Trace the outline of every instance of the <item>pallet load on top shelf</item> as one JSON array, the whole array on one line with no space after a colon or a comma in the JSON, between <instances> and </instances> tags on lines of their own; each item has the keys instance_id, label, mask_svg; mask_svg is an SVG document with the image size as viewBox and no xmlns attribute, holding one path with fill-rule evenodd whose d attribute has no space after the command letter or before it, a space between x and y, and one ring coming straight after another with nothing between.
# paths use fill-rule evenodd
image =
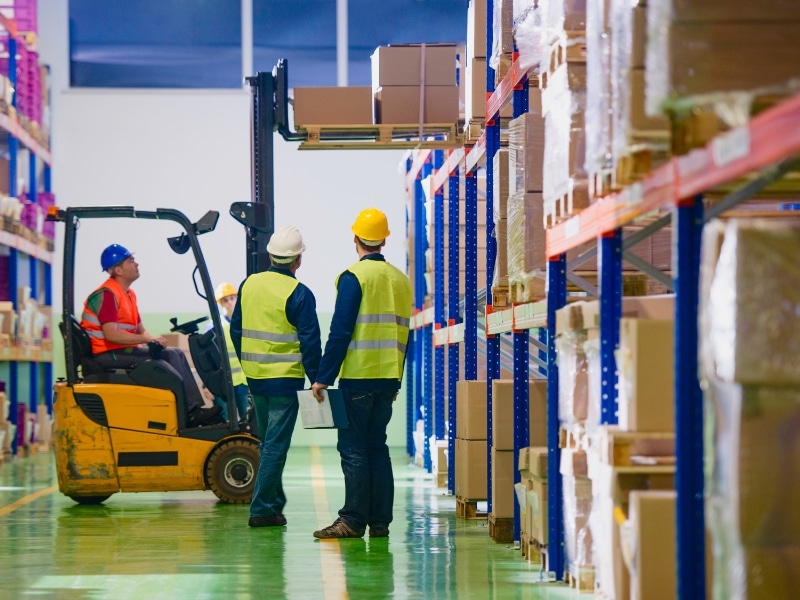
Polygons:
<instances>
[{"instance_id":1,"label":"pallet load on top shelf","mask_svg":"<svg viewBox=\"0 0 800 600\"><path fill-rule=\"evenodd\" d=\"M672 119L672 149L675 154L683 154L706 143L721 131L747 122L750 116L798 90L797 58L800 54L800 3L790 0L771 0L756 3L745 0L649 0L647 10L648 23L646 67L646 113L655 116L666 113Z\"/></svg>"},{"instance_id":2,"label":"pallet load on top shelf","mask_svg":"<svg viewBox=\"0 0 800 600\"><path fill-rule=\"evenodd\" d=\"M800 228L796 222L732 220L725 224L716 221L706 226L703 238L701 281L701 363L706 413L711 416L712 444L706 449L711 470L706 497L706 522L714 543L714 597L764 599L792 597L800 585L800 366L800 325L795 308L800 304L797 261L800 250Z\"/></svg>"}]
</instances>

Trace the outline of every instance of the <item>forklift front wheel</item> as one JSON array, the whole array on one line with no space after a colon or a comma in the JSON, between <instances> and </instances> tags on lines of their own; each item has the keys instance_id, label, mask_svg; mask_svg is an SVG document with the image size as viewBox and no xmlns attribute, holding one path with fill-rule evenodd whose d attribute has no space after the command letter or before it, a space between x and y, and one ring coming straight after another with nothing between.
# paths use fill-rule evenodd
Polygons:
<instances>
[{"instance_id":1,"label":"forklift front wheel","mask_svg":"<svg viewBox=\"0 0 800 600\"><path fill-rule=\"evenodd\" d=\"M221 444L212 450L207 462L205 475L208 486L221 501L233 504L246 504L250 502L252 495L259 464L260 452L257 439L240 437Z\"/></svg>"},{"instance_id":2,"label":"forklift front wheel","mask_svg":"<svg viewBox=\"0 0 800 600\"><path fill-rule=\"evenodd\" d=\"M110 497L110 495L103 495L101 496L69 496L72 500L79 504L84 505L97 505L102 503Z\"/></svg>"}]
</instances>

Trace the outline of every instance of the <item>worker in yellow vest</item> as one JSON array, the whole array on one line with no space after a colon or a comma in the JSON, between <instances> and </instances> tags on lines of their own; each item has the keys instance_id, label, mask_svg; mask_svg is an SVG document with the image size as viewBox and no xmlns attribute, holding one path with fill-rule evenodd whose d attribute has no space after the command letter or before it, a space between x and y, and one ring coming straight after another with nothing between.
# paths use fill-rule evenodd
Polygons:
<instances>
[{"instance_id":1,"label":"worker in yellow vest","mask_svg":"<svg viewBox=\"0 0 800 600\"><path fill-rule=\"evenodd\" d=\"M318 539L363 537L368 525L371 537L387 537L393 516L394 480L385 431L392 415L392 405L400 388L407 350L412 302L411 284L404 273L386 261L381 251L390 232L386 215L378 209L368 208L358 215L352 228L355 248L360 260L337 277L337 298L329 335L317 378L312 389L317 400L322 401L321 390L333 385L338 375L349 424L348 429L338 429L338 444L345 483L345 502L334 524L313 533Z\"/></svg>"},{"instance_id":2,"label":"worker in yellow vest","mask_svg":"<svg viewBox=\"0 0 800 600\"><path fill-rule=\"evenodd\" d=\"M296 279L295 274L301 263L305 247L298 229L286 225L273 233L267 246L271 264L267 271L250 275L241 286L230 324L230 335L251 392L261 440L260 463L250 507L249 527L285 526L288 522L283 513L287 501L282 485L282 475L299 409L297 391L304 389L306 377L312 382L316 379L321 355L321 344L315 297L310 289Z\"/></svg>"},{"instance_id":3,"label":"worker in yellow vest","mask_svg":"<svg viewBox=\"0 0 800 600\"><path fill-rule=\"evenodd\" d=\"M250 404L250 394L246 378L239 360L230 335L230 320L238 299L238 291L228 282L223 282L215 288L215 299L220 307L226 351L229 359L235 396L235 403L239 422L246 420ZM221 407L223 417L228 420L227 402L221 397L214 397L214 403Z\"/></svg>"}]
</instances>

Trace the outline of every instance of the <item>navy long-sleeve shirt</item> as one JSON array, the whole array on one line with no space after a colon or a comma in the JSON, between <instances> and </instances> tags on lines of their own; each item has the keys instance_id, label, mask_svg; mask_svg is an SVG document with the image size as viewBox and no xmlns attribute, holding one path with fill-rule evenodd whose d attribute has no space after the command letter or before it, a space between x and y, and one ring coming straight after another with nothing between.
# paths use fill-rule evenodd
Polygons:
<instances>
[{"instance_id":1,"label":"navy long-sleeve shirt","mask_svg":"<svg viewBox=\"0 0 800 600\"><path fill-rule=\"evenodd\" d=\"M297 329L304 370L311 383L317 380L321 356L321 348L320 329L317 314L315 297L309 288L302 283L299 283L287 300L285 310L288 322ZM253 395L268 396L294 396L297 391L305 388L305 378L290 378L252 379L248 377L248 385ZM241 309L242 285L239 290L239 299L231 316L230 333L237 355L241 359L242 317ZM272 266L267 270L295 278L291 271Z\"/></svg>"},{"instance_id":2,"label":"navy long-sleeve shirt","mask_svg":"<svg viewBox=\"0 0 800 600\"><path fill-rule=\"evenodd\" d=\"M332 386L337 378L353 335L362 298L361 286L355 274L346 270L339 278L337 286L337 297L329 334L316 382ZM400 382L392 377L385 379L339 379L339 389L365 389L396 393L400 388ZM374 260L385 261L384 255L377 253L364 255L361 260Z\"/></svg>"}]
</instances>

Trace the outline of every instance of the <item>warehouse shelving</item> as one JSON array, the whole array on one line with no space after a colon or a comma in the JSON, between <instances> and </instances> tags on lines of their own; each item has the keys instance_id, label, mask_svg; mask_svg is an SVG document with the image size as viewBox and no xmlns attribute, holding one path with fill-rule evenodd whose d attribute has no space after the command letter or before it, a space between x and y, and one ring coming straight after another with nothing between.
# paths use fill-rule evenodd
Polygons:
<instances>
[{"instance_id":1,"label":"warehouse shelving","mask_svg":"<svg viewBox=\"0 0 800 600\"><path fill-rule=\"evenodd\" d=\"M8 370L9 420L18 426L18 406L24 395L29 410L35 414L41 398L52 413L52 385L53 381L52 350L26 346L0 348L0 360ZM9 257L9 296L15 311L19 311L17 290L24 286L29 287L33 298L48 306L52 305L51 270L53 251L10 231L0 231L0 245L8 249ZM17 183L20 172L20 152L26 150L28 155L28 199L35 203L37 199L40 177L43 185L42 192L51 192L51 152L24 129L13 114L0 114L0 130L6 133L3 140L9 154L9 196L16 197L18 192ZM16 59L17 45L26 43L17 33L15 22L0 15L0 26L8 33L9 69L9 79L13 87L16 83ZM17 453L18 434L12 442L12 452ZM17 100L15 92L11 105L15 110Z\"/></svg>"},{"instance_id":2,"label":"warehouse shelving","mask_svg":"<svg viewBox=\"0 0 800 600\"><path fill-rule=\"evenodd\" d=\"M785 174L800 153L800 96L791 97L753 118L749 123L716 137L705 147L675 158L640 181L608 196L547 231L548 300L492 312L490 294L487 298L486 335L514 332L516 379L522 380L530 360L518 360L531 346L516 341L520 332L531 329L547 333L535 347L547 347L549 473L558 473L558 378L554 344L555 311L566 304L566 284L569 270L564 253L584 243L596 241L599 261L601 318L601 370L612 375L603 377L601 419L605 423L616 423L616 369L613 352L617 345L622 293L621 273L624 249L672 221L677 241L677 271L674 283L676 295L676 401L678 521L678 574L680 597L700 597L705 586L703 479L702 400L697 374L697 324L700 236L703 222L728 210ZM457 182L459 169L468 175L485 162L489 171L497 143L497 131L488 126L474 144L450 151L440 168L433 173L432 190L439 191L448 180ZM463 324L451 315L447 322L435 322L436 344L466 344L465 353L469 361L475 356L477 311L474 290L466 290ZM514 95L527 75L515 58L511 70L487 99L487 116L495 115ZM558 476L549 478L549 540L563 539L560 484ZM701 195L755 173L737 189L705 210ZM419 168L430 156L419 151L409 163L408 182L418 180ZM526 392L515 386L515 423L519 425ZM639 233L623 239L622 226L636 222L649 224ZM550 565L563 565L563 548L553 543ZM467 219L465 246L475 246L476 227ZM453 467L454 450L450 444L449 491L454 492ZM647 220L655 211L671 209L674 213ZM466 209L477 199L466 190ZM487 212L491 203L491 185L487 181ZM467 370L466 379L475 379L475 371ZM459 275L451 268L451 284ZM488 394L494 373L490 368ZM638 261L645 273L653 273ZM448 410L455 415L454 401ZM489 2L490 32L492 8ZM450 438L454 437L452 418ZM491 250L488 265L494 260Z\"/></svg>"}]
</instances>

